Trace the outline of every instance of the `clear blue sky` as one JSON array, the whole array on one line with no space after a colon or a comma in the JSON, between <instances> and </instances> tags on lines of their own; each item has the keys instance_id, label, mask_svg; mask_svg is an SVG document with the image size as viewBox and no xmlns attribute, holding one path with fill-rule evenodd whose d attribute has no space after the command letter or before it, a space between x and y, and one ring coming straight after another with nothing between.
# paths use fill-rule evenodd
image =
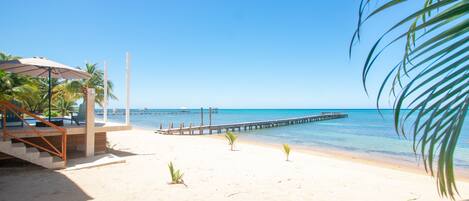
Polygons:
<instances>
[{"instance_id":1,"label":"clear blue sky","mask_svg":"<svg viewBox=\"0 0 469 201\"><path fill-rule=\"evenodd\" d=\"M192 108L212 106L222 108L375 108L376 89L385 72L385 64L394 64L391 59L382 59L383 68L374 72L370 83L372 90L370 97L365 95L361 82L361 67L370 44L383 29L397 18L394 13L386 13L370 22L364 31L365 40L356 47L351 61L348 56L348 45L356 25L359 0L301 1L256 1L252 0L226 1L216 0L208 1L20 1L3 1L0 16L2 20L0 43L0 51L25 57L42 56L73 66L83 66L85 61L98 63L101 67L105 59L109 64L109 76L115 84L115 93L121 100L111 102L111 107L123 107L125 98L124 71L125 52L129 51L132 56L132 89L131 99L133 108L178 108L184 106ZM401 56L398 48L390 50L389 56ZM411 9L403 6L402 11Z\"/></svg>"}]
</instances>

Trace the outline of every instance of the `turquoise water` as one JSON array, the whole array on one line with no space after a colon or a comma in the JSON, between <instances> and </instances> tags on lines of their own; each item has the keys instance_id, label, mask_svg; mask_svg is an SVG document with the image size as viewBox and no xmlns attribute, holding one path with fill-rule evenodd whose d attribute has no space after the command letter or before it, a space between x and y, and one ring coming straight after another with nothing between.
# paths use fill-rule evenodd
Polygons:
<instances>
[{"instance_id":1,"label":"turquoise water","mask_svg":"<svg viewBox=\"0 0 469 201\"><path fill-rule=\"evenodd\" d=\"M242 132L242 137L251 140L278 143L286 143L308 147L340 150L348 152L368 155L378 157L386 156L415 162L419 158L412 152L412 144L410 140L397 135L394 130L393 123L393 115L392 110L381 110L382 116L380 116L377 110L335 110L293 109L220 109L217 113L212 115L212 124L219 124L279 119L284 118L312 115L330 111L341 112L349 114L348 118L324 121L273 128ZM200 124L200 115L199 110L189 110L189 113L179 114L149 115L131 115L131 122L134 127L157 130L161 122L166 128L171 121L176 126L183 122L188 126L190 122L196 125ZM463 127L456 154L455 161L457 166L465 169L469 169L469 126L466 122ZM125 118L121 115L109 116L110 121L122 122ZM208 114L204 113L205 124L208 124ZM166 112L177 110L157 110Z\"/></svg>"}]
</instances>

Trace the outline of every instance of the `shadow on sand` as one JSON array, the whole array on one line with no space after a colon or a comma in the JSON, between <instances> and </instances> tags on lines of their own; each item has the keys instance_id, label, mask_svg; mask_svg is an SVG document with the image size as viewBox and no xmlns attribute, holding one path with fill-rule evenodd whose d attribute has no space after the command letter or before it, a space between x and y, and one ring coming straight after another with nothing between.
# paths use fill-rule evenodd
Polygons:
<instances>
[{"instance_id":1,"label":"shadow on sand","mask_svg":"<svg viewBox=\"0 0 469 201\"><path fill-rule=\"evenodd\" d=\"M93 199L79 186L65 175L58 171L49 170L19 159L0 160L0 201L21 201L28 200L51 201L84 201ZM140 155L122 150L110 149L106 152L121 157L126 157ZM71 152L69 155L71 159L84 157L84 153L80 152Z\"/></svg>"},{"instance_id":2,"label":"shadow on sand","mask_svg":"<svg viewBox=\"0 0 469 201\"><path fill-rule=\"evenodd\" d=\"M119 157L127 157L131 156L140 155L135 153L129 152L123 150L111 149L113 148L109 149L108 148L107 153L110 153L115 155Z\"/></svg>"},{"instance_id":3,"label":"shadow on sand","mask_svg":"<svg viewBox=\"0 0 469 201\"><path fill-rule=\"evenodd\" d=\"M17 162L12 161L10 164L3 162L0 166L0 201L40 200L49 201L60 201L64 200L79 201L91 200L93 198L88 195L75 183L66 176L57 171L50 170L26 163L19 168L17 163L21 163L21 161ZM12 162L14 166L10 166Z\"/></svg>"}]
</instances>

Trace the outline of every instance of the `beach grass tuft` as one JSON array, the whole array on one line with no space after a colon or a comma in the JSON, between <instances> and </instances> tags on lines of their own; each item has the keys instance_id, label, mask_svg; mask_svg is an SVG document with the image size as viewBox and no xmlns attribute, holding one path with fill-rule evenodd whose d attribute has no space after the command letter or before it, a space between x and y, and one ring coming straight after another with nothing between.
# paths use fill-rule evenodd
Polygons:
<instances>
[{"instance_id":1,"label":"beach grass tuft","mask_svg":"<svg viewBox=\"0 0 469 201\"><path fill-rule=\"evenodd\" d=\"M234 135L232 132L228 131L225 136L228 141L229 145L231 145L231 151L234 151L234 144L237 139L237 135Z\"/></svg>"},{"instance_id":2,"label":"beach grass tuft","mask_svg":"<svg viewBox=\"0 0 469 201\"><path fill-rule=\"evenodd\" d=\"M180 170L176 170L174 167L172 162L171 161L168 165L171 177L171 181L172 180L170 184L184 184L183 175L184 175Z\"/></svg>"},{"instance_id":3,"label":"beach grass tuft","mask_svg":"<svg viewBox=\"0 0 469 201\"><path fill-rule=\"evenodd\" d=\"M287 144L283 144L283 150L286 156L286 161L289 161L289 157L291 149L289 145Z\"/></svg>"}]
</instances>

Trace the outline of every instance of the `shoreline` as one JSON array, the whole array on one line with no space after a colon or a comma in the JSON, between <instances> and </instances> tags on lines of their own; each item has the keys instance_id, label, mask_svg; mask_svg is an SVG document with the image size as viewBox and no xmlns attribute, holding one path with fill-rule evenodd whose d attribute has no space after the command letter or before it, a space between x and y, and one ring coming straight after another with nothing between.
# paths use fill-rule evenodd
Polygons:
<instances>
[{"instance_id":1,"label":"shoreline","mask_svg":"<svg viewBox=\"0 0 469 201\"><path fill-rule=\"evenodd\" d=\"M368 156L364 154L356 153L351 153L346 151L335 149L331 149L315 147L305 146L293 144L289 144L292 149L292 155L296 152L305 154L310 155L317 156L342 160L384 168L427 176L434 178L430 174L425 172L423 165L419 162L415 161L415 163L409 161L401 160L397 158L391 158L381 159L377 156ZM246 144L269 148L274 149L281 151L282 143L278 142L259 141L252 139L245 138L241 137L237 143ZM457 180L465 182L469 182L469 170L462 170L458 167L455 171L457 176ZM202 137L220 140L225 142L224 134L214 134L210 135L202 135Z\"/></svg>"},{"instance_id":2,"label":"shoreline","mask_svg":"<svg viewBox=\"0 0 469 201\"><path fill-rule=\"evenodd\" d=\"M377 153L375 156L368 155L364 153L353 153L335 148L324 148L293 144L289 144L293 152L297 152L317 156L332 158L339 160L343 160L379 167L411 173L432 177L434 179L436 179L436 170L434 177L429 172L427 173L421 161L414 161L414 162L385 154L381 154L381 159ZM283 143L264 140L256 140L252 138L246 138L240 135L241 138L238 139L238 143L242 143L275 149L280 149ZM464 169L455 167L455 173L458 181L469 182L469 169ZM224 133L220 134L200 135L192 135L196 136L215 139L225 141ZM154 132L154 128L136 127L133 130L148 131ZM172 136L192 136L190 135L169 135ZM161 133L156 135L162 135Z\"/></svg>"},{"instance_id":3,"label":"shoreline","mask_svg":"<svg viewBox=\"0 0 469 201\"><path fill-rule=\"evenodd\" d=\"M159 135L150 130L133 129L128 131L109 132L108 140L113 149L108 152L123 158L127 162L85 169L51 171L32 166L30 168L0 169L0 200L39 200L43 201L56 200L161 200L206 201L230 200L235 201L256 200L281 201L298 200L357 201L380 200L384 201L407 200L449 200L439 196L434 178L401 170L395 170L354 160L348 160L341 158L336 154L327 155L322 153L310 152L294 146L290 161L285 161L285 156L279 145L248 141L241 138L233 152L221 135L204 136L196 135ZM170 185L171 177L168 171L168 163L174 163L176 169L184 174L184 185ZM458 179L459 198L469 198L469 183Z\"/></svg>"}]
</instances>

